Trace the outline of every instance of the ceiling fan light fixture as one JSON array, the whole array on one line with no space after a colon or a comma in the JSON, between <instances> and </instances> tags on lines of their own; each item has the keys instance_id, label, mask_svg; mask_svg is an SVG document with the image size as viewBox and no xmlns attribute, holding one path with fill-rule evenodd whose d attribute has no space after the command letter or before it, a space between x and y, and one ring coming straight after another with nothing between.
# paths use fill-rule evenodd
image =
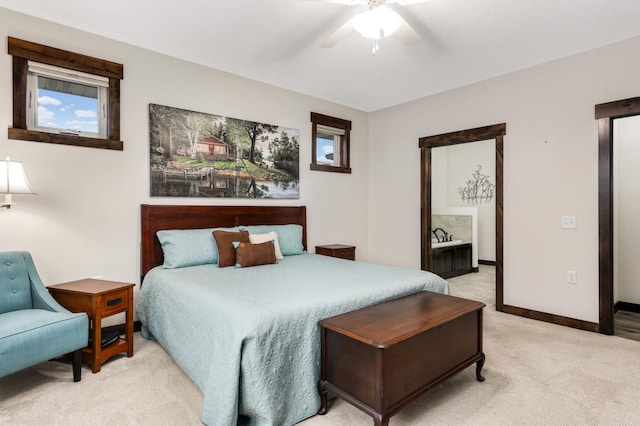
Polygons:
<instances>
[{"instance_id":1,"label":"ceiling fan light fixture","mask_svg":"<svg viewBox=\"0 0 640 426\"><path fill-rule=\"evenodd\" d=\"M383 5L380 5L359 14L353 18L353 27L362 37L373 39L379 39L393 34L402 24L402 20L396 12Z\"/></svg>"}]
</instances>

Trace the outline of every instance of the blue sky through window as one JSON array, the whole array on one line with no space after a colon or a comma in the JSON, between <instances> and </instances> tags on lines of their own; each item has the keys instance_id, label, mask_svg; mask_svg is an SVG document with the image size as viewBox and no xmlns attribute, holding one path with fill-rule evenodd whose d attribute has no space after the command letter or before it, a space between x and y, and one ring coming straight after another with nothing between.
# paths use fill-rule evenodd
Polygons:
<instances>
[{"instance_id":1,"label":"blue sky through window","mask_svg":"<svg viewBox=\"0 0 640 426\"><path fill-rule=\"evenodd\" d=\"M98 99L92 98L43 89L38 89L38 126L50 127L62 129L69 129L87 132L98 133Z\"/></svg>"},{"instance_id":2,"label":"blue sky through window","mask_svg":"<svg viewBox=\"0 0 640 426\"><path fill-rule=\"evenodd\" d=\"M334 154L334 142L333 138L329 139L320 137L317 137L316 142L316 163L333 163L333 156L327 158L328 154Z\"/></svg>"}]
</instances>

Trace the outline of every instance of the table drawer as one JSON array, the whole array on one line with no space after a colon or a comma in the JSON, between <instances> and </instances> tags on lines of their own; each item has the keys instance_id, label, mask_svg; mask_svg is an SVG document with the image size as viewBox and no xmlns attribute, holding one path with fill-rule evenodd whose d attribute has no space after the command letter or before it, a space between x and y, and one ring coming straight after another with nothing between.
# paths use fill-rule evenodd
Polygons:
<instances>
[{"instance_id":1,"label":"table drawer","mask_svg":"<svg viewBox=\"0 0 640 426\"><path fill-rule=\"evenodd\" d=\"M340 258L348 260L355 260L355 247L334 249L330 249L322 247L316 247L316 254L319 254L332 257Z\"/></svg>"},{"instance_id":2,"label":"table drawer","mask_svg":"<svg viewBox=\"0 0 640 426\"><path fill-rule=\"evenodd\" d=\"M101 299L102 299L101 308L103 317L126 310L128 307L128 289L119 291L103 295Z\"/></svg>"}]
</instances>

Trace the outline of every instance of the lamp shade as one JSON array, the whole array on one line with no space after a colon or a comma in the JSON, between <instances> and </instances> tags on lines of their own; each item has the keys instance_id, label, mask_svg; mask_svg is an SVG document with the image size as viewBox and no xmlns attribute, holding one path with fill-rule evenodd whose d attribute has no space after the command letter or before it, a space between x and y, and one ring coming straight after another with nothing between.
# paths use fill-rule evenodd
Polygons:
<instances>
[{"instance_id":1,"label":"lamp shade","mask_svg":"<svg viewBox=\"0 0 640 426\"><path fill-rule=\"evenodd\" d=\"M396 12L383 5L380 5L354 16L353 21L353 27L360 35L366 38L377 39L391 35L401 26L402 20Z\"/></svg>"},{"instance_id":2,"label":"lamp shade","mask_svg":"<svg viewBox=\"0 0 640 426\"><path fill-rule=\"evenodd\" d=\"M0 161L0 194L34 194L33 190L32 190L24 172L23 164L21 162L11 161L8 156L5 161Z\"/></svg>"}]
</instances>

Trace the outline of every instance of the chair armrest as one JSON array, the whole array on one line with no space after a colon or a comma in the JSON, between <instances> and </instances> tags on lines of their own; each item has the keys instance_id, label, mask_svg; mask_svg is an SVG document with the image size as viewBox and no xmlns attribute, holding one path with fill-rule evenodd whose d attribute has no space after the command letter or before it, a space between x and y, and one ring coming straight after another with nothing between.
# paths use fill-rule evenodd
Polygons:
<instances>
[{"instance_id":1,"label":"chair armrest","mask_svg":"<svg viewBox=\"0 0 640 426\"><path fill-rule=\"evenodd\" d=\"M31 284L32 296L32 304L34 309L41 309L58 312L70 312L58 303L47 290L40 278L36 269L31 255L27 252L22 252L26 263Z\"/></svg>"}]
</instances>

